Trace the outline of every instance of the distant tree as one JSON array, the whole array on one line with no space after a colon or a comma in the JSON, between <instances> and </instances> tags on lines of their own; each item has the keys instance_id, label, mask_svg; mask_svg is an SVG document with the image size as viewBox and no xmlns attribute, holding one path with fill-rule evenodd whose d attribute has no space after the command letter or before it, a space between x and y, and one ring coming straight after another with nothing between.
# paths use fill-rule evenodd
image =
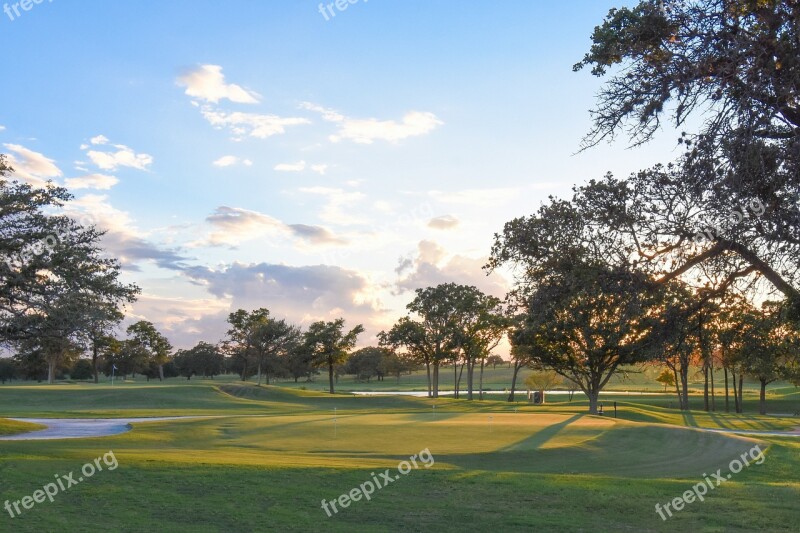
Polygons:
<instances>
[{"instance_id":1,"label":"distant tree","mask_svg":"<svg viewBox=\"0 0 800 533\"><path fill-rule=\"evenodd\" d=\"M655 379L658 383L664 384L664 392L666 393L668 387L674 387L676 383L675 384L675 380L674 373L670 369L664 368L661 372Z\"/></svg>"},{"instance_id":2,"label":"distant tree","mask_svg":"<svg viewBox=\"0 0 800 533\"><path fill-rule=\"evenodd\" d=\"M7 381L12 380L16 377L17 371L16 366L11 358L0 358L0 383L5 384Z\"/></svg>"},{"instance_id":3,"label":"distant tree","mask_svg":"<svg viewBox=\"0 0 800 533\"><path fill-rule=\"evenodd\" d=\"M313 355L306 350L301 343L293 347L289 352L285 354L283 366L288 370L289 375L293 378L296 383L300 378L304 378L308 381L312 381L312 375L319 374L313 363Z\"/></svg>"},{"instance_id":4,"label":"distant tree","mask_svg":"<svg viewBox=\"0 0 800 533\"><path fill-rule=\"evenodd\" d=\"M348 332L344 333L344 319L340 318L333 321L319 321L312 323L303 335L304 348L312 355L312 360L316 367L327 367L329 375L329 393L334 394L334 375L335 367L342 364L348 359L350 350L355 346L358 337L364 330L363 326L359 324Z\"/></svg>"},{"instance_id":5,"label":"distant tree","mask_svg":"<svg viewBox=\"0 0 800 533\"><path fill-rule=\"evenodd\" d=\"M446 302L453 307L453 313L450 318L454 332L453 344L460 349L467 367L467 384L468 400L473 400L475 366L480 361L481 378L480 389L482 398L482 379L485 360L504 337L510 323L504 313L499 299L485 294L473 286L446 284L445 287L448 294Z\"/></svg>"},{"instance_id":6,"label":"distant tree","mask_svg":"<svg viewBox=\"0 0 800 533\"><path fill-rule=\"evenodd\" d=\"M188 379L195 375L199 375L212 378L224 371L224 356L216 346L206 342L201 341L191 349L187 350L179 350L175 355L173 359L178 373Z\"/></svg>"},{"instance_id":7,"label":"distant tree","mask_svg":"<svg viewBox=\"0 0 800 533\"><path fill-rule=\"evenodd\" d=\"M147 373L151 358L150 354L145 347L131 339L115 342L108 346L106 350L105 367L104 371L106 375L126 376L131 375L135 377L137 373ZM112 369L116 366L116 370Z\"/></svg>"},{"instance_id":8,"label":"distant tree","mask_svg":"<svg viewBox=\"0 0 800 533\"><path fill-rule=\"evenodd\" d=\"M381 360L379 368L380 375L393 375L399 383L399 381L402 373L407 372L413 369L415 365L413 359L397 354L394 350L386 349L385 353Z\"/></svg>"},{"instance_id":9,"label":"distant tree","mask_svg":"<svg viewBox=\"0 0 800 533\"><path fill-rule=\"evenodd\" d=\"M535 390L539 392L540 402L545 405L545 395L547 390L549 390L562 383L562 377L554 371L542 370L537 370L527 376L525 380L525 383L529 390Z\"/></svg>"},{"instance_id":10,"label":"distant tree","mask_svg":"<svg viewBox=\"0 0 800 533\"><path fill-rule=\"evenodd\" d=\"M94 375L94 368L92 362L86 359L78 359L73 366L70 372L70 378L74 380L85 380L92 379Z\"/></svg>"},{"instance_id":11,"label":"distant tree","mask_svg":"<svg viewBox=\"0 0 800 533\"><path fill-rule=\"evenodd\" d=\"M789 376L793 364L800 356L800 337L792 324L786 321L781 303L776 302L766 302L760 311L753 309L744 318L743 338L739 355L745 372L756 378L760 385L760 400L759 411L761 415L766 415L766 388L770 383Z\"/></svg>"},{"instance_id":12,"label":"distant tree","mask_svg":"<svg viewBox=\"0 0 800 533\"><path fill-rule=\"evenodd\" d=\"M493 370L496 370L496 366L499 364L502 365L506 363L506 362L501 356L497 355L490 355L486 360L486 365L491 365Z\"/></svg>"},{"instance_id":13,"label":"distant tree","mask_svg":"<svg viewBox=\"0 0 800 533\"><path fill-rule=\"evenodd\" d=\"M365 381L369 381L373 376L377 376L380 381L386 372L383 366L386 358L393 355L392 351L386 348L372 347L367 347L356 351L349 358L344 366L345 372L348 374L355 375L358 380Z\"/></svg>"},{"instance_id":14,"label":"distant tree","mask_svg":"<svg viewBox=\"0 0 800 533\"><path fill-rule=\"evenodd\" d=\"M399 356L418 365L424 365L426 372L428 397L434 397L432 373L431 369L437 357L436 343L432 342L428 331L423 323L413 320L409 317L403 317L387 332L380 332L379 337L381 346L398 350L405 349Z\"/></svg>"},{"instance_id":15,"label":"distant tree","mask_svg":"<svg viewBox=\"0 0 800 533\"><path fill-rule=\"evenodd\" d=\"M118 302L112 302L95 299L88 307L86 311L87 315L87 323L85 328L81 333L88 343L91 351L94 382L99 383L99 373L100 355L103 350L113 338L111 334L124 317L123 313L118 309Z\"/></svg>"},{"instance_id":16,"label":"distant tree","mask_svg":"<svg viewBox=\"0 0 800 533\"><path fill-rule=\"evenodd\" d=\"M409 320L398 323L400 327L396 333L406 337L402 344L409 350L414 345L413 350L422 357L430 374L431 396L438 397L439 387L439 370L441 365L450 360L456 361L462 340L462 333L457 322L463 316L459 305L465 288L450 282L435 286L416 290L416 296L407 306L408 311L420 318L419 322Z\"/></svg>"},{"instance_id":17,"label":"distant tree","mask_svg":"<svg viewBox=\"0 0 800 533\"><path fill-rule=\"evenodd\" d=\"M13 357L14 363L17 368L17 376L23 379L40 381L48 379L48 362L42 349L40 348L36 348L29 350L19 350ZM60 372L61 368L56 368L56 372Z\"/></svg>"},{"instance_id":18,"label":"distant tree","mask_svg":"<svg viewBox=\"0 0 800 533\"><path fill-rule=\"evenodd\" d=\"M130 340L134 350L138 350L144 354L149 363L153 365L156 375L150 375L146 368L141 371L150 377L157 377L163 381L164 377L163 366L170 358L172 350L172 346L164 335L159 332L151 322L145 321L139 321L128 327L126 331L131 338Z\"/></svg>"}]
</instances>

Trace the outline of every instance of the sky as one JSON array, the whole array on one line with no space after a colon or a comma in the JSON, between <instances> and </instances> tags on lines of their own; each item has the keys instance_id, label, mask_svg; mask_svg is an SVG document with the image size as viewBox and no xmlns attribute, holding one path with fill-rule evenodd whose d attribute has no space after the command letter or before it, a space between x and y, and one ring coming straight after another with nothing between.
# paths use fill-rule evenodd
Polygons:
<instances>
[{"instance_id":1,"label":"sky","mask_svg":"<svg viewBox=\"0 0 800 533\"><path fill-rule=\"evenodd\" d=\"M545 1L365 0L321 4L317 1L32 1L2 3L0 34L4 71L0 91L0 152L9 156L17 178L39 186L49 180L67 187L75 197L64 209L79 220L106 230L103 245L122 264L124 281L140 285L143 294L128 311L128 321L152 320L178 348L223 339L229 312L262 307L299 325L344 316L348 326L365 325L360 345L375 343L376 334L402 316L416 289L447 282L470 284L501 298L513 283L507 271L487 275L484 269L494 237L508 220L532 214L550 196L570 197L572 186L611 172L619 176L674 158L678 151L675 132L665 132L647 145L633 150L623 138L579 153L580 142L591 126L590 110L602 81L571 68L589 49L591 31L619 1Z\"/></svg>"}]
</instances>

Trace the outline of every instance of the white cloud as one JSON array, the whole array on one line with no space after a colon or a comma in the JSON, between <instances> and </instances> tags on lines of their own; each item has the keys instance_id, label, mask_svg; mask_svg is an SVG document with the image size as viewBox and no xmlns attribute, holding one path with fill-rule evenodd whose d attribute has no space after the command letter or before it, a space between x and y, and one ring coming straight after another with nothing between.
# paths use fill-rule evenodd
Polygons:
<instances>
[{"instance_id":1,"label":"white cloud","mask_svg":"<svg viewBox=\"0 0 800 533\"><path fill-rule=\"evenodd\" d=\"M460 222L457 218L451 215L446 215L438 217L432 218L427 224L431 229L448 230L453 229L459 226Z\"/></svg>"},{"instance_id":2,"label":"white cloud","mask_svg":"<svg viewBox=\"0 0 800 533\"><path fill-rule=\"evenodd\" d=\"M248 159L241 159L238 157L232 155L228 155L219 158L212 163L214 166L221 167L227 167L236 165L241 164L245 166L252 166L252 161Z\"/></svg>"},{"instance_id":3,"label":"white cloud","mask_svg":"<svg viewBox=\"0 0 800 533\"><path fill-rule=\"evenodd\" d=\"M450 282L475 286L485 293L500 298L504 298L509 288L509 282L498 273L493 273L487 276L482 268L486 263L489 257L482 257L474 258L456 254L450 254L440 245L432 241L423 240L419 242L416 257L407 258L401 261L396 271L399 277L396 284L399 291L404 292Z\"/></svg>"},{"instance_id":4,"label":"white cloud","mask_svg":"<svg viewBox=\"0 0 800 533\"><path fill-rule=\"evenodd\" d=\"M153 157L147 154L138 154L132 149L124 145L119 144L113 146L118 150L115 152L103 152L92 150L88 151L87 155L92 162L98 167L103 170L115 170L120 167L128 167L141 170L146 170L153 163Z\"/></svg>"},{"instance_id":5,"label":"white cloud","mask_svg":"<svg viewBox=\"0 0 800 533\"><path fill-rule=\"evenodd\" d=\"M405 114L401 121L389 120L381 120L373 118L363 119L350 118L334 110L308 102L302 102L301 108L320 113L325 121L339 124L339 130L328 138L333 142L348 140L362 144L371 144L377 140L382 140L395 143L409 137L425 135L444 123L432 113L428 112L411 111Z\"/></svg>"},{"instance_id":6,"label":"white cloud","mask_svg":"<svg viewBox=\"0 0 800 533\"><path fill-rule=\"evenodd\" d=\"M274 135L285 133L286 127L307 124L311 123L308 119L292 117L281 117L274 115L237 112L228 113L205 106L202 110L202 114L211 125L218 129L228 128L234 136L235 141L247 136L264 139Z\"/></svg>"},{"instance_id":7,"label":"white cloud","mask_svg":"<svg viewBox=\"0 0 800 533\"><path fill-rule=\"evenodd\" d=\"M282 163L275 166L274 169L275 171L290 172L298 172L303 171L306 167L306 161L300 161L296 163Z\"/></svg>"},{"instance_id":8,"label":"white cloud","mask_svg":"<svg viewBox=\"0 0 800 533\"><path fill-rule=\"evenodd\" d=\"M109 139L103 135L100 135L93 137L89 140L92 145L103 145L108 143Z\"/></svg>"},{"instance_id":9,"label":"white cloud","mask_svg":"<svg viewBox=\"0 0 800 533\"><path fill-rule=\"evenodd\" d=\"M189 71L177 78L178 85L186 87L185 94L191 97L215 103L226 98L232 102L250 104L258 103L260 96L256 93L235 84L226 84L221 66L206 64Z\"/></svg>"},{"instance_id":10,"label":"white cloud","mask_svg":"<svg viewBox=\"0 0 800 533\"><path fill-rule=\"evenodd\" d=\"M1 125L0 126L0 131L4 131L6 128L5 126Z\"/></svg>"},{"instance_id":11,"label":"white cloud","mask_svg":"<svg viewBox=\"0 0 800 533\"><path fill-rule=\"evenodd\" d=\"M313 165L311 166L311 170L321 175L323 175L326 173L328 166L327 164L319 164L317 165Z\"/></svg>"},{"instance_id":12,"label":"white cloud","mask_svg":"<svg viewBox=\"0 0 800 533\"><path fill-rule=\"evenodd\" d=\"M231 309L250 309L261 307L268 301L271 310L293 322L302 325L318 320L330 320L342 317L347 319L347 328L362 322L376 334L383 325L371 326L382 319L386 312L378 296L380 289L367 275L357 271L322 265L300 267L262 263L248 265L235 263L218 270L201 267L186 269L185 274L197 282L202 283L211 294L231 301Z\"/></svg>"},{"instance_id":13,"label":"white cloud","mask_svg":"<svg viewBox=\"0 0 800 533\"><path fill-rule=\"evenodd\" d=\"M119 182L118 177L97 173L73 178L65 179L65 184L68 188L75 189L90 189L107 190L111 188Z\"/></svg>"},{"instance_id":14,"label":"white cloud","mask_svg":"<svg viewBox=\"0 0 800 533\"><path fill-rule=\"evenodd\" d=\"M213 246L236 246L242 242L273 233L278 233L284 230L284 225L281 221L264 214L244 209L225 206L221 206L216 208L213 214L209 215L205 220L215 229L208 236L205 244Z\"/></svg>"},{"instance_id":15,"label":"white cloud","mask_svg":"<svg viewBox=\"0 0 800 533\"><path fill-rule=\"evenodd\" d=\"M316 245L342 245L347 243L346 239L337 236L325 227L301 224L287 224L266 214L244 209L225 206L220 206L205 220L213 229L204 240L192 244L196 246L226 246L235 247L243 242L266 236L281 236L289 238L296 238L307 244Z\"/></svg>"},{"instance_id":16,"label":"white cloud","mask_svg":"<svg viewBox=\"0 0 800 533\"><path fill-rule=\"evenodd\" d=\"M8 164L14 168L14 176L23 179L35 187L42 187L46 184L47 180L54 179L62 176L62 171L55 165L54 161L39 153L17 144L3 144L11 153L8 154Z\"/></svg>"},{"instance_id":17,"label":"white cloud","mask_svg":"<svg viewBox=\"0 0 800 533\"><path fill-rule=\"evenodd\" d=\"M143 293L138 297L136 302L131 305L131 310L128 314L128 319L132 321L139 320L147 320L155 323L159 330L167 332L171 342L178 347L197 341L198 336L213 343L224 337L224 333L227 325L225 321L230 307L230 302L224 299L214 298L192 298L163 296L155 294ZM197 327L201 321L205 325L202 329ZM179 277L172 281L177 284L181 281ZM178 333L178 337L174 338L173 332ZM212 317L214 321L207 321Z\"/></svg>"}]
</instances>

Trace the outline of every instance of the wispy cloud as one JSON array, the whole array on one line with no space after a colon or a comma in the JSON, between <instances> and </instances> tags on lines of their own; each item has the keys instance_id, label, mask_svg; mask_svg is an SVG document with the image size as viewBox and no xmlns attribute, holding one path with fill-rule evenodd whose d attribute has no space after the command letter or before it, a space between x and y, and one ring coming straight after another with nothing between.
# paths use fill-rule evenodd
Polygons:
<instances>
[{"instance_id":1,"label":"wispy cloud","mask_svg":"<svg viewBox=\"0 0 800 533\"><path fill-rule=\"evenodd\" d=\"M95 150L89 150L86 154L89 159L99 168L103 170L115 170L121 167L127 167L145 171L153 162L153 156L142 153L137 154L132 148L121 144L114 145L115 151L103 152Z\"/></svg>"},{"instance_id":2,"label":"wispy cloud","mask_svg":"<svg viewBox=\"0 0 800 533\"><path fill-rule=\"evenodd\" d=\"M295 163L282 163L275 166L274 169L275 171L288 172L298 172L303 171L306 167L306 161L300 161Z\"/></svg>"},{"instance_id":3,"label":"wispy cloud","mask_svg":"<svg viewBox=\"0 0 800 533\"><path fill-rule=\"evenodd\" d=\"M237 141L247 136L264 139L276 135L285 133L287 127L301 125L310 123L309 119L296 117L281 117L276 115L238 112L229 113L204 106L201 111L205 119L214 127L218 129L228 128Z\"/></svg>"},{"instance_id":4,"label":"wispy cloud","mask_svg":"<svg viewBox=\"0 0 800 533\"><path fill-rule=\"evenodd\" d=\"M405 114L400 121L392 120L380 120L375 118L359 119L348 117L334 110L309 102L302 102L301 108L321 114L323 120L338 124L338 131L328 138L333 142L339 142L343 140L348 140L361 144L371 144L377 140L381 140L394 143L410 137L428 134L443 123L435 114L429 112L411 111Z\"/></svg>"},{"instance_id":5,"label":"wispy cloud","mask_svg":"<svg viewBox=\"0 0 800 533\"><path fill-rule=\"evenodd\" d=\"M245 166L252 166L252 161L248 159L242 159L236 156L230 155L226 155L216 160L212 163L214 166L221 167L227 167L236 165L241 164Z\"/></svg>"},{"instance_id":6,"label":"wispy cloud","mask_svg":"<svg viewBox=\"0 0 800 533\"><path fill-rule=\"evenodd\" d=\"M216 103L224 99L237 103L252 104L258 103L260 98L257 93L243 88L236 84L225 84L225 77L222 72L222 67L218 65L206 64L188 71L176 79L178 85L186 88L185 94L191 97L209 102Z\"/></svg>"},{"instance_id":7,"label":"wispy cloud","mask_svg":"<svg viewBox=\"0 0 800 533\"><path fill-rule=\"evenodd\" d=\"M89 189L106 190L110 189L120 181L114 176L97 173L73 178L66 179L65 184L68 188L75 189Z\"/></svg>"}]
</instances>

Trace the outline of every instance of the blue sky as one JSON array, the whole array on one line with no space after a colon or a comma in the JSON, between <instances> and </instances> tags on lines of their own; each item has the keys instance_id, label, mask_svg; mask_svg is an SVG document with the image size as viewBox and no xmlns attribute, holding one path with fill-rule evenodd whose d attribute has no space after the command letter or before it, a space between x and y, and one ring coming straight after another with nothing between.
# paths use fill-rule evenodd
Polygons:
<instances>
[{"instance_id":1,"label":"blue sky","mask_svg":"<svg viewBox=\"0 0 800 533\"><path fill-rule=\"evenodd\" d=\"M359 0L326 20L312 1L146 2L45 0L25 11L13 1L0 17L4 72L0 113L0 152L10 155L19 177L37 184L49 179L68 187L76 197L67 211L107 230L105 247L124 264L126 280L140 284L144 293L129 315L153 321L180 347L221 338L229 311L263 306L302 325L339 316L368 327L363 344L401 315L415 288L447 281L469 283L502 297L510 282L504 273L487 278L481 268L504 221L533 212L548 195L568 196L571 185L612 172L620 176L675 156L675 132L667 132L644 148L628 149L624 139L576 155L599 84L588 72L571 72L588 48L591 31L615 2Z\"/></svg>"}]
</instances>

